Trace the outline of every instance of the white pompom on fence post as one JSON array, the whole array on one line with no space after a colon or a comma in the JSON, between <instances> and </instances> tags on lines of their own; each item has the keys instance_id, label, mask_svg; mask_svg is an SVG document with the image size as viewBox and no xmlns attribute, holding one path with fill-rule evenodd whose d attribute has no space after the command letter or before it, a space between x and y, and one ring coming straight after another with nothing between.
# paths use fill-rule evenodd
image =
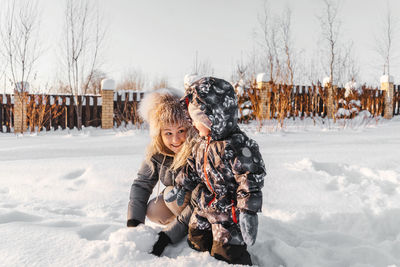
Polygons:
<instances>
[{"instance_id":1,"label":"white pompom on fence post","mask_svg":"<svg viewBox=\"0 0 400 267\"><path fill-rule=\"evenodd\" d=\"M114 108L114 97L115 85L115 81L111 79L103 79L101 82L102 107L102 114L101 119L102 123L101 124L103 129L108 129L113 128Z\"/></svg>"},{"instance_id":2,"label":"white pompom on fence post","mask_svg":"<svg viewBox=\"0 0 400 267\"><path fill-rule=\"evenodd\" d=\"M14 133L22 133L26 131L27 129L27 106L29 87L29 83L24 81L16 83L16 85L14 91Z\"/></svg>"},{"instance_id":3,"label":"white pompom on fence post","mask_svg":"<svg viewBox=\"0 0 400 267\"><path fill-rule=\"evenodd\" d=\"M393 105L394 91L394 87L393 76L387 75L382 75L380 79L381 86L381 90L383 90L385 95L385 103L384 118L387 119L391 119L393 116Z\"/></svg>"}]
</instances>

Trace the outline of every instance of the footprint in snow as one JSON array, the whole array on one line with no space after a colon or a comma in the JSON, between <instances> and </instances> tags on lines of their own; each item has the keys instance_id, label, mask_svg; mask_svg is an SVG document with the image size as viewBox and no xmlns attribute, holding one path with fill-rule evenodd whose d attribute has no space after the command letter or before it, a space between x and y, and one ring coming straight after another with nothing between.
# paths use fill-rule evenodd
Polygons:
<instances>
[{"instance_id":1,"label":"footprint in snow","mask_svg":"<svg viewBox=\"0 0 400 267\"><path fill-rule=\"evenodd\" d=\"M106 224L98 224L96 225L90 225L83 227L77 232L80 237L84 239L91 240L89 241L96 240L103 240L107 238L104 233L110 226L111 225Z\"/></svg>"},{"instance_id":2,"label":"footprint in snow","mask_svg":"<svg viewBox=\"0 0 400 267\"><path fill-rule=\"evenodd\" d=\"M74 171L73 171L64 175L62 178L66 180L73 180L77 179L82 176L85 172L87 170L83 169L79 169Z\"/></svg>"},{"instance_id":3,"label":"footprint in snow","mask_svg":"<svg viewBox=\"0 0 400 267\"><path fill-rule=\"evenodd\" d=\"M41 221L42 219L42 217L37 216L21 212L17 211L11 211L13 212L3 213L5 214L0 214L0 224L10 223L15 222L34 222Z\"/></svg>"},{"instance_id":4,"label":"footprint in snow","mask_svg":"<svg viewBox=\"0 0 400 267\"><path fill-rule=\"evenodd\" d=\"M86 213L82 211L80 207L73 207L55 208L48 208L44 207L43 209L47 210L49 212L60 215L68 215L77 216L81 217L86 216Z\"/></svg>"},{"instance_id":5,"label":"footprint in snow","mask_svg":"<svg viewBox=\"0 0 400 267\"><path fill-rule=\"evenodd\" d=\"M0 188L0 194L8 194L9 193L9 189L7 188Z\"/></svg>"},{"instance_id":6,"label":"footprint in snow","mask_svg":"<svg viewBox=\"0 0 400 267\"><path fill-rule=\"evenodd\" d=\"M56 222L51 222L44 224L47 226L61 228L70 228L80 226L80 224L76 222L70 221L54 221Z\"/></svg>"},{"instance_id":7,"label":"footprint in snow","mask_svg":"<svg viewBox=\"0 0 400 267\"><path fill-rule=\"evenodd\" d=\"M2 203L0 206L0 207L4 208L8 208L11 209L15 208L19 205L12 203Z\"/></svg>"}]
</instances>

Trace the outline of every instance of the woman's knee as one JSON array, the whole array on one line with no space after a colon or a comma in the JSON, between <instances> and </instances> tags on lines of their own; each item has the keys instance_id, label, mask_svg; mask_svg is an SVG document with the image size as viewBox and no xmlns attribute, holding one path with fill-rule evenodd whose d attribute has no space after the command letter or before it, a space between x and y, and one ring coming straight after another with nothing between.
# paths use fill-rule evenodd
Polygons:
<instances>
[{"instance_id":1,"label":"woman's knee","mask_svg":"<svg viewBox=\"0 0 400 267\"><path fill-rule=\"evenodd\" d=\"M161 195L160 197L159 195L158 199L154 199L150 200L148 204L147 209L146 215L150 221L160 224L164 225L168 224L174 220L175 216L169 209L165 204L164 200Z\"/></svg>"}]
</instances>

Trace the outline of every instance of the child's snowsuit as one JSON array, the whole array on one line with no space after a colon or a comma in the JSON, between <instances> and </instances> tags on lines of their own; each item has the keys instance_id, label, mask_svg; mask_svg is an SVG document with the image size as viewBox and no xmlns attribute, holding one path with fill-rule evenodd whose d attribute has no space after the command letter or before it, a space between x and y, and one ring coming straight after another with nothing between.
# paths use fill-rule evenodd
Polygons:
<instances>
[{"instance_id":1,"label":"child's snowsuit","mask_svg":"<svg viewBox=\"0 0 400 267\"><path fill-rule=\"evenodd\" d=\"M233 87L226 81L211 77L207 77L195 82L186 92L185 102L196 106L206 114L212 124L209 138L200 138L198 142L193 149L192 157L188 159L188 164L178 177L177 182L187 190L195 190L192 201L194 208L189 224L188 244L193 248L202 251L210 251L212 256L225 261L236 264L251 264L251 260L246 248L239 225L239 213L244 212L255 215L261 211L262 201L262 188L264 183L265 167L257 143L242 132L237 124L237 99ZM201 186L197 186L200 182Z\"/></svg>"}]
</instances>

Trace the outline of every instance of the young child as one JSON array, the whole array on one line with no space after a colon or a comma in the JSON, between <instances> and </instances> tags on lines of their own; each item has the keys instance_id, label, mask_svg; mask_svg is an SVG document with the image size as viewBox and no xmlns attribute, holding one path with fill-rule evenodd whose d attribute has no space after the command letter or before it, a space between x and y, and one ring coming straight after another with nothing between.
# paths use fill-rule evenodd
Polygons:
<instances>
[{"instance_id":1,"label":"young child","mask_svg":"<svg viewBox=\"0 0 400 267\"><path fill-rule=\"evenodd\" d=\"M246 244L250 245L254 244L257 234L258 222L257 212L261 212L262 200L262 188L264 183L265 167L257 143L242 132L237 124L238 105L233 87L224 80L211 77L207 77L199 80L190 86L186 93L184 100L188 108L188 112L193 124L199 132L200 137L193 149L187 165L177 178L177 182L184 191L177 187L166 197L166 201L177 200L178 204L183 202L184 192L196 188L192 195L191 203L194 208L188 227L188 243L194 249L200 251L208 251L216 258L234 264L240 264L253 265Z\"/></svg>"}]
</instances>

